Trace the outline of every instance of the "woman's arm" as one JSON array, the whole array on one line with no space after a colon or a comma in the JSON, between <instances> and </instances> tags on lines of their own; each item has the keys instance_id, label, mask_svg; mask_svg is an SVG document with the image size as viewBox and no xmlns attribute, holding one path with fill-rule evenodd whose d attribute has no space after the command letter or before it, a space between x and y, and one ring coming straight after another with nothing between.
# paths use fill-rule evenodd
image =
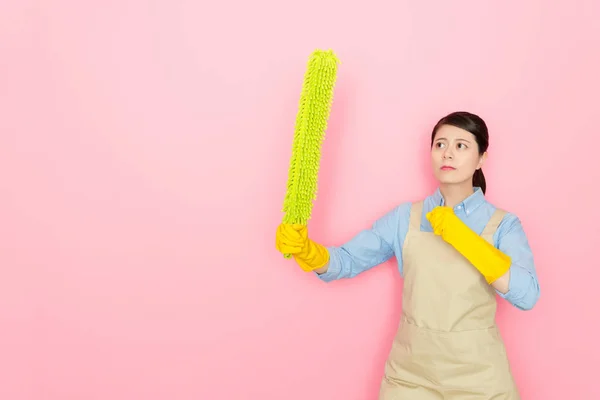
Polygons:
<instances>
[{"instance_id":1,"label":"woman's arm","mask_svg":"<svg viewBox=\"0 0 600 400\"><path fill-rule=\"evenodd\" d=\"M510 257L511 261L510 269L493 284L499 296L505 299L518 308L524 310L529 310L533 308L539 299L540 295L540 289L533 254L529 244L527 236L519 219L512 214L508 214L504 218L497 230L495 239L497 248Z\"/></svg>"},{"instance_id":2,"label":"woman's arm","mask_svg":"<svg viewBox=\"0 0 600 400\"><path fill-rule=\"evenodd\" d=\"M314 271L317 275L321 275L326 273L328 271L329 267L329 263L326 264L326 265L320 268L315 269Z\"/></svg>"},{"instance_id":3,"label":"woman's arm","mask_svg":"<svg viewBox=\"0 0 600 400\"><path fill-rule=\"evenodd\" d=\"M435 233L439 235L470 261L473 266L483 275L488 283L494 287L498 294L520 309L527 310L532 309L539 297L539 285L536 276L532 253L525 234L518 218L510 214L504 217L495 235L497 245L492 245L462 222L449 207L437 207L426 215L431 223Z\"/></svg>"},{"instance_id":4,"label":"woman's arm","mask_svg":"<svg viewBox=\"0 0 600 400\"><path fill-rule=\"evenodd\" d=\"M403 203L389 211L373 223L371 228L363 230L356 235L352 239L340 246L334 246L328 247L330 258L329 263L322 269L325 271L316 271L319 278L326 282L341 279L354 277L388 260L395 255L400 269L402 271L402 258L401 249L408 227L411 203Z\"/></svg>"},{"instance_id":5,"label":"woman's arm","mask_svg":"<svg viewBox=\"0 0 600 400\"><path fill-rule=\"evenodd\" d=\"M407 228L410 203L406 203L392 209L375 221L370 229L364 229L343 245L326 247L326 256L320 259L326 259L326 262L319 265L315 264L311 270L322 280L327 282L344 278L351 278L386 261L395 255L398 244L402 239ZM295 244L298 249L303 249L312 242L308 239ZM299 259L297 253L302 250L297 250L296 254L292 253L299 264L306 263L301 254ZM291 242L290 238L282 238L277 241L286 242Z\"/></svg>"},{"instance_id":6,"label":"woman's arm","mask_svg":"<svg viewBox=\"0 0 600 400\"><path fill-rule=\"evenodd\" d=\"M491 285L501 294L505 294L507 293L509 289L510 275L510 267L509 270L495 281Z\"/></svg>"}]
</instances>

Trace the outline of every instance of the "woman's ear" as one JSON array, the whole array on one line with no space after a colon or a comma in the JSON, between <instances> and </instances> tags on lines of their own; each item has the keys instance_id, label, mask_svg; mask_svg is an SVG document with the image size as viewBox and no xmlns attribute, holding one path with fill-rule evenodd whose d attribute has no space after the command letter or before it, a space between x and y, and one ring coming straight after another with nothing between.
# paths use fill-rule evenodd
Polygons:
<instances>
[{"instance_id":1,"label":"woman's ear","mask_svg":"<svg viewBox=\"0 0 600 400\"><path fill-rule=\"evenodd\" d=\"M483 155L480 156L480 158L477 169L481 169L487 158L487 152L484 152Z\"/></svg>"}]
</instances>

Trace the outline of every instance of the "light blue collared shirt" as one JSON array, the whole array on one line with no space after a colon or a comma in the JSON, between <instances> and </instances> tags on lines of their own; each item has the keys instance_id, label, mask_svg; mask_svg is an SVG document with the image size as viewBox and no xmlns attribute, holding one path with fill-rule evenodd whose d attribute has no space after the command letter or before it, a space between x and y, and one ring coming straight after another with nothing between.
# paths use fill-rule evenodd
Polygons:
<instances>
[{"instance_id":1,"label":"light blue collared shirt","mask_svg":"<svg viewBox=\"0 0 600 400\"><path fill-rule=\"evenodd\" d=\"M373 223L372 228L363 230L343 245L328 247L330 258L327 272L317 276L325 282L346 278L351 278L384 262L395 256L401 276L403 276L402 247L409 225L411 202L405 202L394 208ZM540 290L531 249L520 221L513 213L506 213L493 237L495 247L512 258L508 293L495 292L519 309L528 310L533 308L540 296ZM474 188L474 193L459 204L454 207L454 213L471 229L480 234L497 208L488 202L480 188ZM432 227L425 214L435 207L444 205L444 200L439 188L424 200L421 221L421 231L432 232Z\"/></svg>"}]
</instances>

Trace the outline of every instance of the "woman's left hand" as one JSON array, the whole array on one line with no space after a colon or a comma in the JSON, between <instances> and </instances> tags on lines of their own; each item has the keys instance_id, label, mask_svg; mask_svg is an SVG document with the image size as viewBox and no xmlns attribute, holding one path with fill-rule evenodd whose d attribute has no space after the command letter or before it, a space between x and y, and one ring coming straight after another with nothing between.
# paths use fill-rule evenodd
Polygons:
<instances>
[{"instance_id":1,"label":"woman's left hand","mask_svg":"<svg viewBox=\"0 0 600 400\"><path fill-rule=\"evenodd\" d=\"M451 208L446 206L438 206L426 215L432 226L434 234L441 236L443 240L450 244L476 267L485 278L490 285L509 270L511 263L511 258L500 251L471 229L456 216Z\"/></svg>"}]
</instances>

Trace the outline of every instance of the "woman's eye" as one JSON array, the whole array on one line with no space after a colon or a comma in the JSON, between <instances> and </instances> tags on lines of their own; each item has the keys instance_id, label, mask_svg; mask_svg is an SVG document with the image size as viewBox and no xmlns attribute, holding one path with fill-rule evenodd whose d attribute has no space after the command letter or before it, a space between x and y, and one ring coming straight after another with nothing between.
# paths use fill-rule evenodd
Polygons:
<instances>
[{"instance_id":1,"label":"woman's eye","mask_svg":"<svg viewBox=\"0 0 600 400\"><path fill-rule=\"evenodd\" d=\"M443 143L439 142L435 145L439 148L442 148L443 147Z\"/></svg>"},{"instance_id":2,"label":"woman's eye","mask_svg":"<svg viewBox=\"0 0 600 400\"><path fill-rule=\"evenodd\" d=\"M466 149L467 147L464 143L460 143L458 144L459 148Z\"/></svg>"}]
</instances>

